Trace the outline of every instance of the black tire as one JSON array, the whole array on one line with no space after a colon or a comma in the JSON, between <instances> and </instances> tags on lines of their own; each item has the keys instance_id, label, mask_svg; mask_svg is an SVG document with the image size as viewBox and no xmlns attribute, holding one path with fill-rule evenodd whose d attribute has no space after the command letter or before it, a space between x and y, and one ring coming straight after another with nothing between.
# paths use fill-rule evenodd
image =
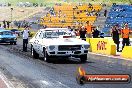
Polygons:
<instances>
[{"instance_id":1,"label":"black tire","mask_svg":"<svg viewBox=\"0 0 132 88\"><path fill-rule=\"evenodd\" d=\"M87 61L87 54L83 55L80 56L80 61L84 63L85 62Z\"/></svg>"},{"instance_id":2,"label":"black tire","mask_svg":"<svg viewBox=\"0 0 132 88\"><path fill-rule=\"evenodd\" d=\"M17 45L15 41L14 44L15 45Z\"/></svg>"},{"instance_id":3,"label":"black tire","mask_svg":"<svg viewBox=\"0 0 132 88\"><path fill-rule=\"evenodd\" d=\"M31 46L31 54L33 58L38 59L39 58L39 54L35 51L32 45Z\"/></svg>"},{"instance_id":4,"label":"black tire","mask_svg":"<svg viewBox=\"0 0 132 88\"><path fill-rule=\"evenodd\" d=\"M47 53L46 49L44 47L43 51L44 55L44 61L46 62L50 62L50 59L48 54Z\"/></svg>"}]
</instances>

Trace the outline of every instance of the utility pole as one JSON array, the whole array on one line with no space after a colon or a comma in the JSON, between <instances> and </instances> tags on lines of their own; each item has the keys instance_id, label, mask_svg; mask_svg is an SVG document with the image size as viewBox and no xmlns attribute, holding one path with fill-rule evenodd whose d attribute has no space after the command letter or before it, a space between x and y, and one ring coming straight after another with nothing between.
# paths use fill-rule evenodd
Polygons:
<instances>
[{"instance_id":1,"label":"utility pole","mask_svg":"<svg viewBox=\"0 0 132 88\"><path fill-rule=\"evenodd\" d=\"M13 19L12 11L13 13L13 8L10 8L11 12L11 28L12 26L12 17Z\"/></svg>"}]
</instances>

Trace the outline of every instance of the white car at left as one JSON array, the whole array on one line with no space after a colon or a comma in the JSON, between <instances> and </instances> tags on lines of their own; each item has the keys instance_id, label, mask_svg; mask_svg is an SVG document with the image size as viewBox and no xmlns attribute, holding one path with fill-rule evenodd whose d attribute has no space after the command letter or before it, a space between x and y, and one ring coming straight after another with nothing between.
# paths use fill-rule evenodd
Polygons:
<instances>
[{"instance_id":1,"label":"white car at left","mask_svg":"<svg viewBox=\"0 0 132 88\"><path fill-rule=\"evenodd\" d=\"M69 58L71 57L80 58L81 63L82 62L85 62L87 60L87 56L89 45L90 47L89 43L83 40L76 38L76 37L73 33L69 32L69 29L65 28L47 28L45 29L40 29L35 35L29 42L31 45L31 53L33 57L33 58L37 58L42 57L44 58L44 61L48 62L52 60L50 59L57 59L57 57L62 57L62 60L64 57Z\"/></svg>"}]
</instances>

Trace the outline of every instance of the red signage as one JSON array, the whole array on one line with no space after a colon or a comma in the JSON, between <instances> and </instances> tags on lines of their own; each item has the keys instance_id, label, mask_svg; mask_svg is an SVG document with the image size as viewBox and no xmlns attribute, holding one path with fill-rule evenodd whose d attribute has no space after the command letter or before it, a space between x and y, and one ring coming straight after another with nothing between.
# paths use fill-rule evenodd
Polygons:
<instances>
[{"instance_id":1,"label":"red signage","mask_svg":"<svg viewBox=\"0 0 132 88\"><path fill-rule=\"evenodd\" d=\"M122 83L126 83L127 84L131 82L131 76L127 74L87 74L85 70L80 66L78 69L78 73L76 79L78 84L79 83L81 85L88 83L111 83L115 84L116 83L120 83L120 84Z\"/></svg>"},{"instance_id":2,"label":"red signage","mask_svg":"<svg viewBox=\"0 0 132 88\"><path fill-rule=\"evenodd\" d=\"M107 49L106 46L107 42L103 41L99 41L97 44L97 50L106 50Z\"/></svg>"}]
</instances>

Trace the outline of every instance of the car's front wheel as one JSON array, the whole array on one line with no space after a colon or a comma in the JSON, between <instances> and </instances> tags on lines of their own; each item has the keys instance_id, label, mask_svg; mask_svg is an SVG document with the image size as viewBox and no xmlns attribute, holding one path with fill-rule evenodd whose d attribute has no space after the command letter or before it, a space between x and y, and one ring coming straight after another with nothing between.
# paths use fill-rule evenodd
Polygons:
<instances>
[{"instance_id":1,"label":"car's front wheel","mask_svg":"<svg viewBox=\"0 0 132 88\"><path fill-rule=\"evenodd\" d=\"M50 59L48 54L47 53L46 49L44 47L43 51L44 55L44 61L46 62L50 62Z\"/></svg>"},{"instance_id":2,"label":"car's front wheel","mask_svg":"<svg viewBox=\"0 0 132 88\"><path fill-rule=\"evenodd\" d=\"M32 45L31 46L31 53L32 57L36 59L39 58L39 54L35 51Z\"/></svg>"},{"instance_id":3,"label":"car's front wheel","mask_svg":"<svg viewBox=\"0 0 132 88\"><path fill-rule=\"evenodd\" d=\"M16 45L16 42L14 42L14 45Z\"/></svg>"},{"instance_id":4,"label":"car's front wheel","mask_svg":"<svg viewBox=\"0 0 132 88\"><path fill-rule=\"evenodd\" d=\"M80 56L80 61L82 62L86 62L87 60L87 54L83 55Z\"/></svg>"}]
</instances>

